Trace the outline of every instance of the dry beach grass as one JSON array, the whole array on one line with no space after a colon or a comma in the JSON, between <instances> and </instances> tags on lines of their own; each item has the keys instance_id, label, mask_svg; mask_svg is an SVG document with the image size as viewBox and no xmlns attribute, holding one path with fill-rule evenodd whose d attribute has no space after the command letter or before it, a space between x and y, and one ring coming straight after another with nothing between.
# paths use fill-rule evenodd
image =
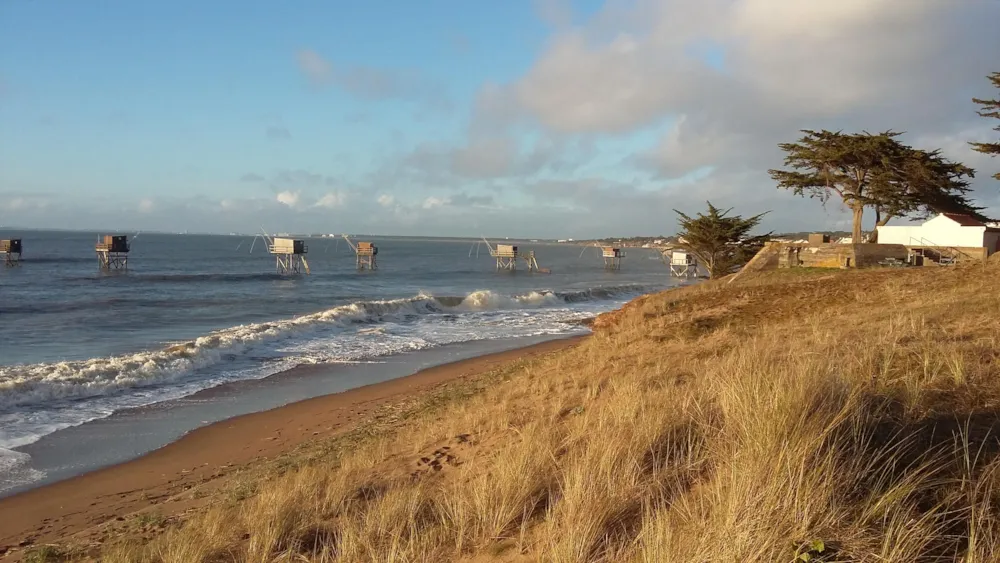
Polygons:
<instances>
[{"instance_id":1,"label":"dry beach grass","mask_svg":"<svg viewBox=\"0 0 1000 563\"><path fill-rule=\"evenodd\" d=\"M206 509L132 533L119 533L101 545L69 550L72 558L97 558L112 563L407 561L699 562L760 561L983 562L1000 560L1000 294L996 287L1000 264L986 266L880 271L785 271L688 287L642 298L595 322L595 334L577 346L484 375L378 427L303 449L223 490Z\"/></svg>"}]
</instances>

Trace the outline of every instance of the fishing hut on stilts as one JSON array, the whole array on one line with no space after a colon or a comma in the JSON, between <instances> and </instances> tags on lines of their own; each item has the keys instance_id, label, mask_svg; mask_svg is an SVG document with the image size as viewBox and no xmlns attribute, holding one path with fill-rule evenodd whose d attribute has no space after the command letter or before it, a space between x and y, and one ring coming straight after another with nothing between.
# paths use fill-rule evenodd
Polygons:
<instances>
[{"instance_id":1,"label":"fishing hut on stilts","mask_svg":"<svg viewBox=\"0 0 1000 563\"><path fill-rule=\"evenodd\" d=\"M358 270L373 270L377 269L377 260L378 248L374 243L370 242L359 241L356 245L352 243L348 235L343 235L343 237L354 251L356 255L356 264Z\"/></svg>"},{"instance_id":2,"label":"fishing hut on stilts","mask_svg":"<svg viewBox=\"0 0 1000 563\"><path fill-rule=\"evenodd\" d=\"M308 251L308 247L305 245L304 240L287 238L271 238L265 235L265 239L268 243L268 250L276 259L276 270L279 275L295 275L303 273L309 274L310 270L305 255Z\"/></svg>"},{"instance_id":3,"label":"fishing hut on stilts","mask_svg":"<svg viewBox=\"0 0 1000 563\"><path fill-rule=\"evenodd\" d=\"M22 253L22 243L21 239L6 239L4 240L0 240L0 254L2 254L4 265L7 267L12 267L19 266Z\"/></svg>"},{"instance_id":4,"label":"fishing hut on stilts","mask_svg":"<svg viewBox=\"0 0 1000 563\"><path fill-rule=\"evenodd\" d=\"M496 258L496 270L501 270L516 271L518 260L523 260L525 263L529 272L551 273L548 269L540 268L537 261L533 250L523 253L520 252L518 246L506 244L499 244L494 247L484 237L483 242L486 243L492 257Z\"/></svg>"},{"instance_id":5,"label":"fishing hut on stilts","mask_svg":"<svg viewBox=\"0 0 1000 563\"><path fill-rule=\"evenodd\" d=\"M625 254L621 248L615 247L607 246L602 248L602 255L604 263L604 268L607 270L621 270L621 261Z\"/></svg>"},{"instance_id":6,"label":"fishing hut on stilts","mask_svg":"<svg viewBox=\"0 0 1000 563\"><path fill-rule=\"evenodd\" d=\"M611 246L600 246L596 243L592 243L581 250L579 258L583 258L583 256L590 248L596 248L600 251L603 261L605 270L620 270L622 258L627 254L620 248Z\"/></svg>"},{"instance_id":7,"label":"fishing hut on stilts","mask_svg":"<svg viewBox=\"0 0 1000 563\"><path fill-rule=\"evenodd\" d=\"M689 278L698 276L698 264L696 258L691 254L684 250L676 249L671 251L669 264L671 275L677 277Z\"/></svg>"},{"instance_id":8,"label":"fishing hut on stilts","mask_svg":"<svg viewBox=\"0 0 1000 563\"><path fill-rule=\"evenodd\" d=\"M98 239L95 249L97 255L99 268L104 271L119 270L128 270L128 255L130 251L130 246L127 235L105 235Z\"/></svg>"}]
</instances>

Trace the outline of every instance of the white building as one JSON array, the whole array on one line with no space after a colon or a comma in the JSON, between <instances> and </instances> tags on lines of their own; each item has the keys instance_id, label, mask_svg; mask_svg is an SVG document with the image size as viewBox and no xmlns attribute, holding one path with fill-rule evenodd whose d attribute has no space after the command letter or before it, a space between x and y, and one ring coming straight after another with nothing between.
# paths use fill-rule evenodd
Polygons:
<instances>
[{"instance_id":1,"label":"white building","mask_svg":"<svg viewBox=\"0 0 1000 563\"><path fill-rule=\"evenodd\" d=\"M988 256L1000 250L1000 228L990 226L968 215L943 213L927 221L921 225L905 226L878 226L878 243L883 244L899 244L907 246L928 247L977 248L986 247Z\"/></svg>"}]
</instances>

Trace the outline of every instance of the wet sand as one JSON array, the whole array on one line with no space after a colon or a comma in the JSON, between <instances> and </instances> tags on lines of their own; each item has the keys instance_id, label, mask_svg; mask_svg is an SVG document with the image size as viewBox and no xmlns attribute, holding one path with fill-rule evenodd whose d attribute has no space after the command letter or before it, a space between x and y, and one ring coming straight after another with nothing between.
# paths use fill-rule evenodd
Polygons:
<instances>
[{"instance_id":1,"label":"wet sand","mask_svg":"<svg viewBox=\"0 0 1000 563\"><path fill-rule=\"evenodd\" d=\"M180 494L194 487L208 487L256 461L284 453L307 441L336 435L352 428L379 407L432 389L447 382L487 372L519 358L535 356L575 345L584 337L572 337L475 357L424 369L414 374L300 401L269 410L234 417L191 430L175 441L136 459L19 493L0 500L0 558L5 553L15 556L19 547L56 541L73 536L86 536L88 531L156 505L163 515L177 514L197 505L197 501L179 498ZM304 371L321 370L323 366L310 366ZM216 389L205 394L224 392Z\"/></svg>"}]
</instances>

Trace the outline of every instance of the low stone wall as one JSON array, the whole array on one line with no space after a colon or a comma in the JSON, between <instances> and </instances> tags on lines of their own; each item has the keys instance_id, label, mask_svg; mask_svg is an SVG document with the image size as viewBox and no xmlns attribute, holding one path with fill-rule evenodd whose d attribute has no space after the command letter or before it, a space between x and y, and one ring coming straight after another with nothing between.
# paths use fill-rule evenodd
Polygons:
<instances>
[{"instance_id":1,"label":"low stone wall","mask_svg":"<svg viewBox=\"0 0 1000 563\"><path fill-rule=\"evenodd\" d=\"M816 268L856 268L875 267L889 259L905 261L910 253L904 245L873 244L846 244L824 243L814 244L792 243L768 243L747 266L754 271L762 271L777 268L811 267Z\"/></svg>"},{"instance_id":2,"label":"low stone wall","mask_svg":"<svg viewBox=\"0 0 1000 563\"><path fill-rule=\"evenodd\" d=\"M778 268L808 267L821 268L844 268L855 267L855 256L854 245L842 244L823 243L810 245L806 244L784 244L778 251Z\"/></svg>"},{"instance_id":3,"label":"low stone wall","mask_svg":"<svg viewBox=\"0 0 1000 563\"><path fill-rule=\"evenodd\" d=\"M854 247L854 267L862 268L869 267L877 267L888 259L893 259L898 261L905 262L909 256L909 251L906 246L897 244L888 244L866 243L850 245Z\"/></svg>"},{"instance_id":4,"label":"low stone wall","mask_svg":"<svg viewBox=\"0 0 1000 563\"><path fill-rule=\"evenodd\" d=\"M778 242L767 242L761 250L746 264L741 268L740 273L747 272L747 273L771 270L775 269L779 267L779 254L784 245Z\"/></svg>"},{"instance_id":5,"label":"low stone wall","mask_svg":"<svg viewBox=\"0 0 1000 563\"><path fill-rule=\"evenodd\" d=\"M851 244L819 243L818 244L769 242L739 273L764 271L780 268L808 267L815 268L860 268L879 267L891 260L900 263L908 262L912 249L904 245L871 243ZM986 248L962 248L956 257L960 261L985 260ZM928 260L926 265L938 265Z\"/></svg>"}]
</instances>

